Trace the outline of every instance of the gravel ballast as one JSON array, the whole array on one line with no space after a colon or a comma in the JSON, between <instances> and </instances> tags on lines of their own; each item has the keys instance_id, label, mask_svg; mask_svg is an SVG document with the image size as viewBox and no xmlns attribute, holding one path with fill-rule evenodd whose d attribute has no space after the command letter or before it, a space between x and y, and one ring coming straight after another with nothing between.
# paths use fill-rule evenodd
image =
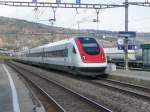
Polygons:
<instances>
[{"instance_id":1,"label":"gravel ballast","mask_svg":"<svg viewBox=\"0 0 150 112\"><path fill-rule=\"evenodd\" d=\"M82 94L99 103L109 108L114 110L114 112L150 112L150 101L146 101L139 99L135 98L134 96L132 97L128 95L122 94L124 93L120 93L117 91L113 91L106 88L102 86L97 86L87 82L81 81L83 80L73 78L68 76L62 75L63 74L67 74L69 73L65 73L50 71L48 71L34 67L33 67L26 65L21 65L27 67L34 71L35 71L39 74L47 77L60 83L65 86L74 90Z\"/></svg>"}]
</instances>

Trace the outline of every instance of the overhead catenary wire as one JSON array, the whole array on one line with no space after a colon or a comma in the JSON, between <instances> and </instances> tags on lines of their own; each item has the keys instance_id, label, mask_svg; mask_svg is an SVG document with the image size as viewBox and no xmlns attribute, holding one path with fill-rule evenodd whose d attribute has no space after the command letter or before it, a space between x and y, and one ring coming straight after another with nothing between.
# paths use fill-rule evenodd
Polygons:
<instances>
[{"instance_id":1,"label":"overhead catenary wire","mask_svg":"<svg viewBox=\"0 0 150 112\"><path fill-rule=\"evenodd\" d=\"M95 2L97 2L97 3L108 3L108 4L112 4L113 3L113 4L123 4L124 3L124 0L107 0L107 1L104 1L104 0L95 0ZM39 19L41 19L41 15L43 15L43 12L41 11L42 9L38 8L39 9L39 12L37 12L37 14L35 16L36 16L35 18L36 18L36 21L38 21ZM139 0L144 2L149 2L149 0ZM46 0L46 3L48 1L48 2L51 2L51 0ZM92 14L89 14L90 16L89 17L93 17L93 15ZM84 9L85 12L88 10ZM68 0L65 1L68 2ZM138 2L138 0L135 1ZM81 13L81 11L78 12ZM131 22L129 21L129 23ZM95 13L94 16L95 16ZM82 15L80 14L80 15ZM42 0L41 0L42 1ZM44 1L44 0L43 0ZM62 0L63 1L63 0ZM130 0L131 1L131 0ZM84 13L84 12L83 12Z\"/></svg>"}]
</instances>

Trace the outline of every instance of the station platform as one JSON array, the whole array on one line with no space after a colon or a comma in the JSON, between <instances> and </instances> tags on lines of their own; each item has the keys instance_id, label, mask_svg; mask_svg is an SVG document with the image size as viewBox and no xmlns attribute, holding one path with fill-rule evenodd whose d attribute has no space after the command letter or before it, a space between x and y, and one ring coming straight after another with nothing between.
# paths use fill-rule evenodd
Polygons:
<instances>
[{"instance_id":1,"label":"station platform","mask_svg":"<svg viewBox=\"0 0 150 112\"><path fill-rule=\"evenodd\" d=\"M19 78L16 74L12 69L2 62L0 62L0 112L35 112L35 106L32 100L31 95L29 91L25 85Z\"/></svg>"},{"instance_id":2,"label":"station platform","mask_svg":"<svg viewBox=\"0 0 150 112\"><path fill-rule=\"evenodd\" d=\"M110 77L108 78L115 79L126 82L140 85L144 86L148 86L146 87L150 88L150 71L144 71L132 70L128 70L118 69L115 71L113 71L110 73L109 74Z\"/></svg>"},{"instance_id":3,"label":"station platform","mask_svg":"<svg viewBox=\"0 0 150 112\"><path fill-rule=\"evenodd\" d=\"M150 82L150 72L146 71L139 71L133 70L129 70L125 71L127 70L118 69L117 70L112 72L111 75L121 76L133 78L145 80L149 80Z\"/></svg>"}]
</instances>

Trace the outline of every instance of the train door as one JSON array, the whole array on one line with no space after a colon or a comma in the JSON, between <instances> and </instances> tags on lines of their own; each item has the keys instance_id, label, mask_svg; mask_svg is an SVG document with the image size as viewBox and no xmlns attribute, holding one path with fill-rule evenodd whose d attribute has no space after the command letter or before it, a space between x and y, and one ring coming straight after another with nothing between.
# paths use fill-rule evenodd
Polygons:
<instances>
[{"instance_id":1,"label":"train door","mask_svg":"<svg viewBox=\"0 0 150 112\"><path fill-rule=\"evenodd\" d=\"M44 63L44 57L45 55L44 48L42 48L42 52L41 56L42 58L41 63Z\"/></svg>"},{"instance_id":2,"label":"train door","mask_svg":"<svg viewBox=\"0 0 150 112\"><path fill-rule=\"evenodd\" d=\"M67 46L68 52L68 54L66 58L66 63L64 64L68 64L65 66L68 66L70 68L74 66L74 60L73 49L73 45L72 44L68 44Z\"/></svg>"},{"instance_id":3,"label":"train door","mask_svg":"<svg viewBox=\"0 0 150 112\"><path fill-rule=\"evenodd\" d=\"M66 54L65 59L65 64L66 66L70 66L71 62L71 54L70 47L71 49L71 44L68 44L66 48L65 49Z\"/></svg>"},{"instance_id":4,"label":"train door","mask_svg":"<svg viewBox=\"0 0 150 112\"><path fill-rule=\"evenodd\" d=\"M78 63L77 56L77 51L74 45L72 44L70 48L71 56L70 55L71 61L71 65L74 69L77 65L75 64Z\"/></svg>"}]
</instances>

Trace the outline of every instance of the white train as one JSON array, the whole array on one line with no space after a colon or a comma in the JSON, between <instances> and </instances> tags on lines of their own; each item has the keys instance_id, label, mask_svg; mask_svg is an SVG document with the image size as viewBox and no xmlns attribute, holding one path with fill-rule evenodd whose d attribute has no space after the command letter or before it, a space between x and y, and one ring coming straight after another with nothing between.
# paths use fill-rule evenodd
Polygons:
<instances>
[{"instance_id":1,"label":"white train","mask_svg":"<svg viewBox=\"0 0 150 112\"><path fill-rule=\"evenodd\" d=\"M74 74L78 74L90 76L97 76L104 75L106 67L107 67L107 60L106 60L103 48L94 38L88 37L72 37L72 38L52 43L42 46L38 47L23 51L18 53L18 60L34 64L60 70L66 71Z\"/></svg>"},{"instance_id":2,"label":"white train","mask_svg":"<svg viewBox=\"0 0 150 112\"><path fill-rule=\"evenodd\" d=\"M104 48L105 53L107 57L114 61L123 61L124 59L124 51L122 50L118 50L118 48ZM136 60L136 55L135 50L128 50L128 59L132 61Z\"/></svg>"},{"instance_id":3,"label":"white train","mask_svg":"<svg viewBox=\"0 0 150 112\"><path fill-rule=\"evenodd\" d=\"M116 48L104 48L104 49L108 62L112 63L116 63L115 64L120 66L124 66L124 58L125 60L124 52L123 50L119 50ZM143 66L142 55L142 49L137 49L135 50L128 50L128 56L129 64L128 62L129 67L136 67L141 68Z\"/></svg>"}]
</instances>

